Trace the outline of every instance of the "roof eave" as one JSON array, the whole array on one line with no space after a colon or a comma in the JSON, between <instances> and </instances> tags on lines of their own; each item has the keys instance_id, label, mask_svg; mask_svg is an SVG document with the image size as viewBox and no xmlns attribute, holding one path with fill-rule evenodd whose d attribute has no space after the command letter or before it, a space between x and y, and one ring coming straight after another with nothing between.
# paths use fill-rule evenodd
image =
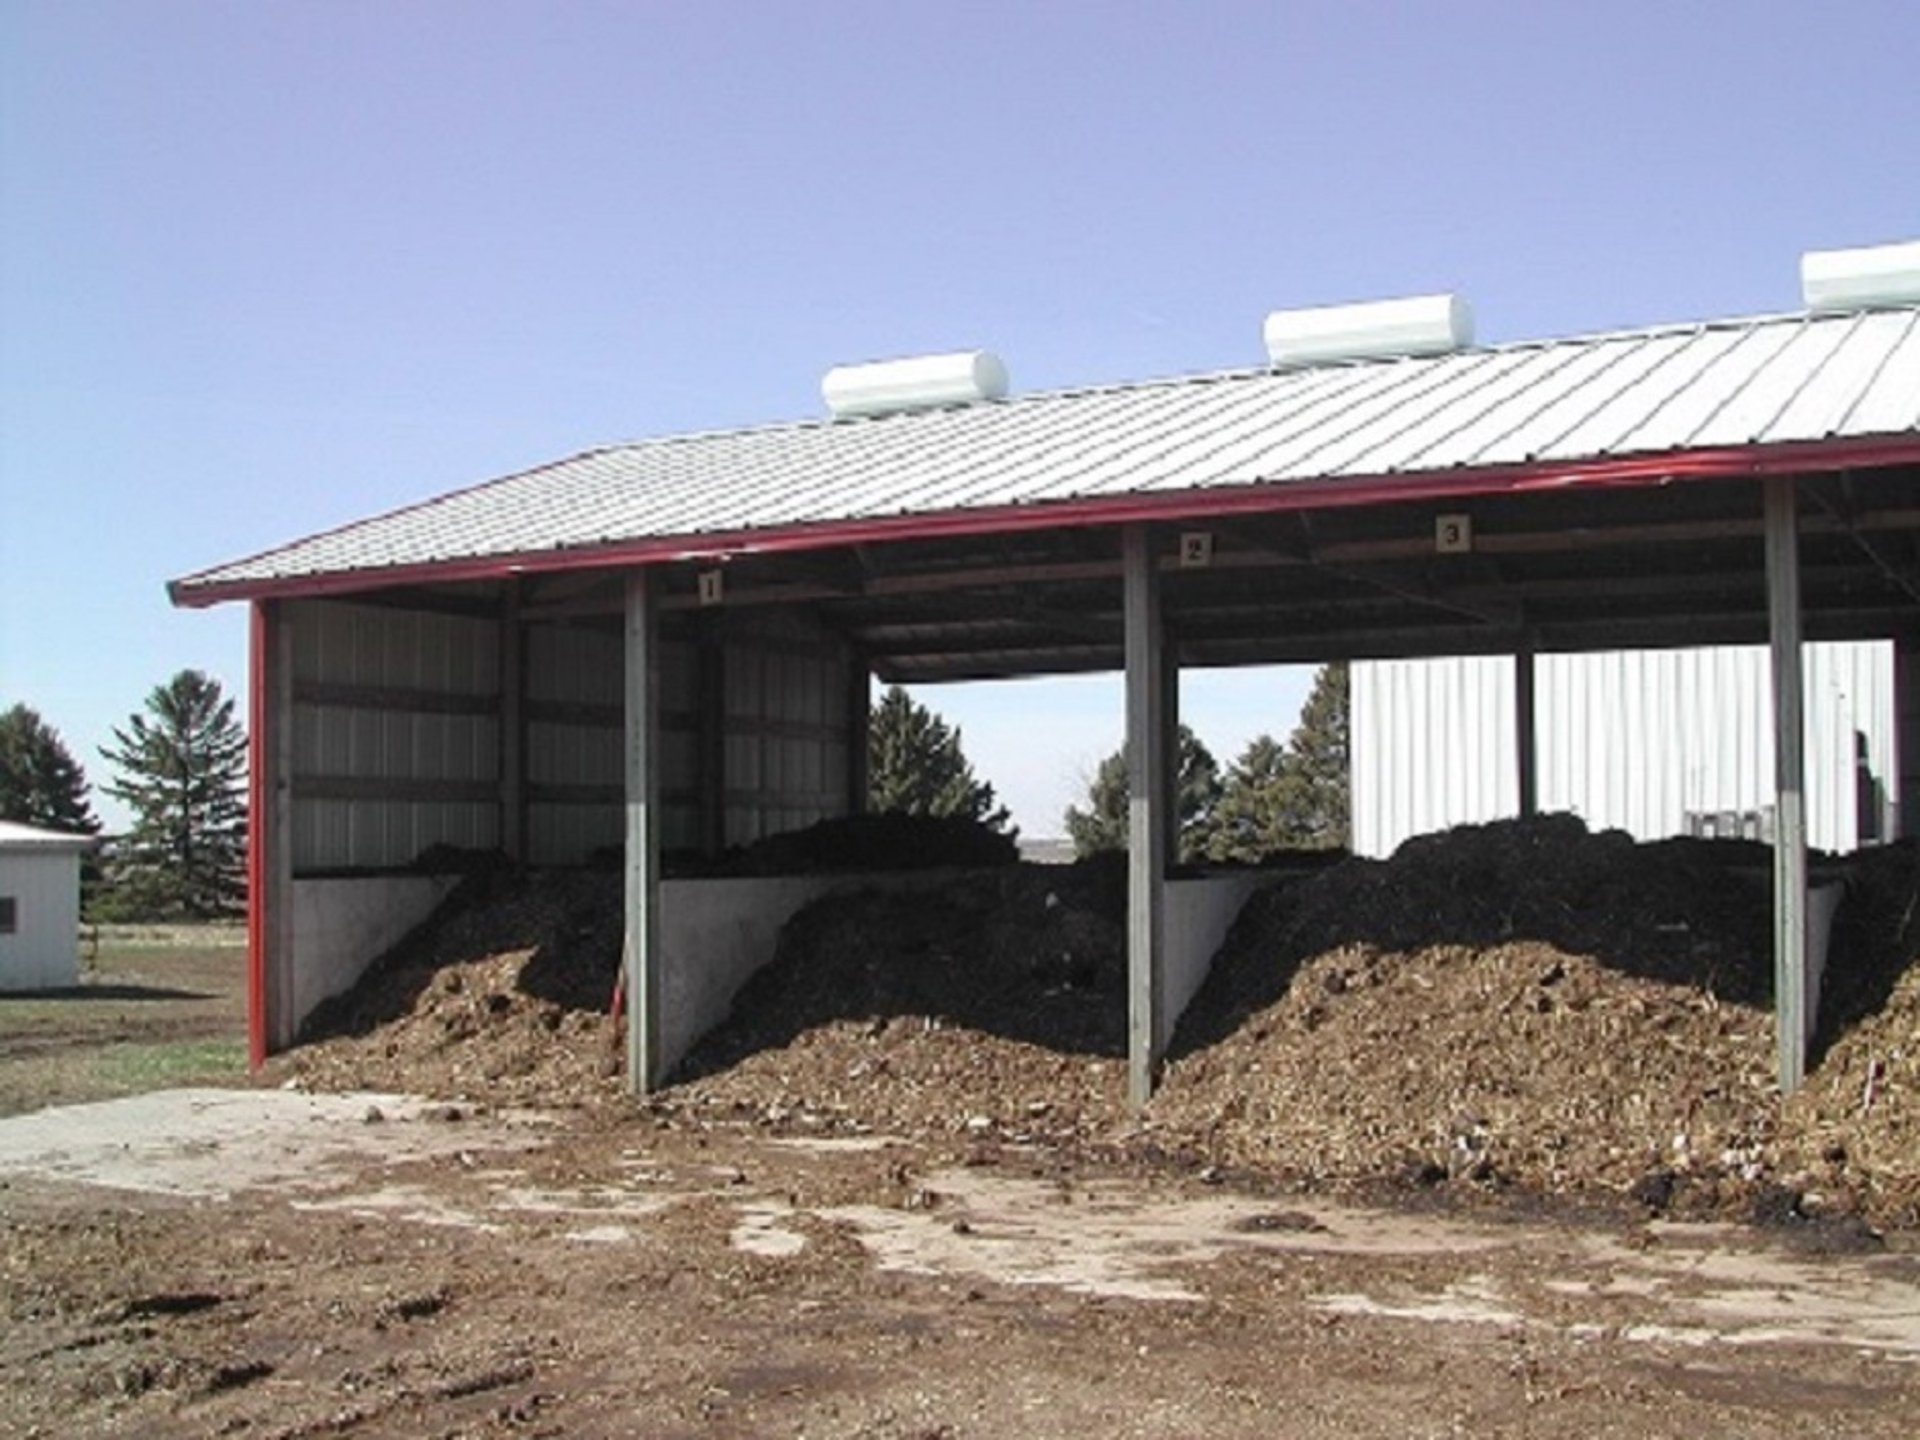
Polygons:
<instances>
[{"instance_id":1,"label":"roof eave","mask_svg":"<svg viewBox=\"0 0 1920 1440\"><path fill-rule=\"evenodd\" d=\"M169 599L178 608L203 608L226 602L335 596L407 584L471 582L516 576L871 544L1146 521L1172 521L1449 498L1603 487L1656 485L1691 479L1722 479L1920 464L1920 434L1899 434L1658 452L1572 461L1535 461L1443 471L1335 477L1081 498L1052 502L828 520L750 530L638 537L599 545L465 557L310 574L226 580L189 577L168 583Z\"/></svg>"}]
</instances>

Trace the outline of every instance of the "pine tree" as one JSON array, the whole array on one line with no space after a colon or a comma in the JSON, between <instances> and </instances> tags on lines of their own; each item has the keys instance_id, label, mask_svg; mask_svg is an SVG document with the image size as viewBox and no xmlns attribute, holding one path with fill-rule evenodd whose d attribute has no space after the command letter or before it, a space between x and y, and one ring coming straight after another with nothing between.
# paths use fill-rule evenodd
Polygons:
<instances>
[{"instance_id":1,"label":"pine tree","mask_svg":"<svg viewBox=\"0 0 1920 1440\"><path fill-rule=\"evenodd\" d=\"M113 733L118 748L103 747L102 755L119 769L118 779L103 789L133 810L134 825L118 847L109 872L112 913L129 918L211 918L235 912L244 895L246 739L218 682L198 671L186 669L148 695L144 715L137 713Z\"/></svg>"},{"instance_id":2,"label":"pine tree","mask_svg":"<svg viewBox=\"0 0 1920 1440\"><path fill-rule=\"evenodd\" d=\"M1207 856L1214 861L1256 862L1271 853L1289 846L1284 820L1285 804L1283 798L1289 784L1289 751L1269 735L1263 734L1250 741L1240 757L1229 768L1207 840Z\"/></svg>"},{"instance_id":3,"label":"pine tree","mask_svg":"<svg viewBox=\"0 0 1920 1440\"><path fill-rule=\"evenodd\" d=\"M1100 852L1127 849L1129 790L1125 748L1104 759L1088 786L1088 808L1069 807L1063 817L1077 857L1084 858ZM1216 759L1188 726L1181 724L1178 731L1179 780L1178 791L1179 834L1178 859L1186 862L1204 855L1214 809L1220 797L1220 778Z\"/></svg>"},{"instance_id":4,"label":"pine tree","mask_svg":"<svg viewBox=\"0 0 1920 1440\"><path fill-rule=\"evenodd\" d=\"M899 685L890 686L871 712L868 744L868 807L874 813L892 812L939 817L960 816L1009 835L1010 811L997 804L993 785L977 779L962 749L961 732L915 700Z\"/></svg>"},{"instance_id":5,"label":"pine tree","mask_svg":"<svg viewBox=\"0 0 1920 1440\"><path fill-rule=\"evenodd\" d=\"M1264 734L1251 742L1226 777L1207 851L1214 860L1256 862L1280 850L1327 849L1346 847L1349 837L1349 744L1348 669L1344 663L1322 666L1286 747Z\"/></svg>"},{"instance_id":6,"label":"pine tree","mask_svg":"<svg viewBox=\"0 0 1920 1440\"><path fill-rule=\"evenodd\" d=\"M1280 830L1289 844L1302 849L1344 848L1350 841L1350 742L1349 667L1343 662L1322 666L1289 742L1284 778L1276 796Z\"/></svg>"},{"instance_id":7,"label":"pine tree","mask_svg":"<svg viewBox=\"0 0 1920 1440\"><path fill-rule=\"evenodd\" d=\"M34 710L21 703L0 713L0 818L70 833L96 834L100 827L88 800L89 785L83 770L56 733Z\"/></svg>"}]
</instances>

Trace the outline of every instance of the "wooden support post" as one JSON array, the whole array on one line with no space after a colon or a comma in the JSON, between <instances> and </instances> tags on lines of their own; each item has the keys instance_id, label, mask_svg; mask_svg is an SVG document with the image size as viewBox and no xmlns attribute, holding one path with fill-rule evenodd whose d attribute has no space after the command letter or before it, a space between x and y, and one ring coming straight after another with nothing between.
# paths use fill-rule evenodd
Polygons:
<instances>
[{"instance_id":1,"label":"wooden support post","mask_svg":"<svg viewBox=\"0 0 1920 1440\"><path fill-rule=\"evenodd\" d=\"M649 569L630 570L626 584L624 689L625 705L625 847L624 870L625 930L624 956L627 1009L627 1074L630 1091L644 1095L659 1083L661 976L659 945L660 760L658 742L660 664L656 600Z\"/></svg>"},{"instance_id":2,"label":"wooden support post","mask_svg":"<svg viewBox=\"0 0 1920 1440\"><path fill-rule=\"evenodd\" d=\"M1536 657L1531 644L1518 649L1515 656L1516 693L1516 740L1518 775L1519 814L1523 817L1532 817L1538 813L1538 767L1536 721Z\"/></svg>"},{"instance_id":3,"label":"wooden support post","mask_svg":"<svg viewBox=\"0 0 1920 1440\"><path fill-rule=\"evenodd\" d=\"M518 866L528 861L526 788L525 639L520 582L508 579L500 620L500 702L499 706L500 802L500 848Z\"/></svg>"},{"instance_id":4,"label":"wooden support post","mask_svg":"<svg viewBox=\"0 0 1920 1440\"><path fill-rule=\"evenodd\" d=\"M1805 802L1802 637L1795 480L1789 475L1765 480L1764 526L1774 704L1776 787L1774 842L1775 993L1778 1084L1784 1094L1795 1092L1803 1080L1808 1035L1807 854Z\"/></svg>"},{"instance_id":5,"label":"wooden support post","mask_svg":"<svg viewBox=\"0 0 1920 1440\"><path fill-rule=\"evenodd\" d=\"M1136 1105L1151 1097L1159 1055L1164 961L1165 885L1167 827L1163 813L1167 795L1164 655L1157 575L1148 527L1134 524L1124 532L1123 555L1128 789L1129 799L1128 832L1129 1096Z\"/></svg>"}]
</instances>

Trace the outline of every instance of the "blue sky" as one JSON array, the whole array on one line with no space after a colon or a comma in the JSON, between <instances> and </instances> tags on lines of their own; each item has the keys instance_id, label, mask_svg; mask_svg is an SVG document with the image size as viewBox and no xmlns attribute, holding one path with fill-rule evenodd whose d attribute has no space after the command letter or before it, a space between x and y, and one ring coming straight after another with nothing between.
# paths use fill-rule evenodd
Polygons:
<instances>
[{"instance_id":1,"label":"blue sky","mask_svg":"<svg viewBox=\"0 0 1920 1440\"><path fill-rule=\"evenodd\" d=\"M1920 237L1920 5L1885 3L1329 3L699 4L7 0L0 8L0 706L24 700L58 728L97 783L108 776L96 749L156 682L194 665L244 692L244 611L173 612L164 580L319 529L602 442L819 414L818 377L832 363L967 346L995 348L1021 390L1255 364L1264 312L1277 307L1451 289L1471 297L1486 341L1795 307L1801 250ZM1122 728L1116 683L1085 680L928 691L1031 834L1045 834ZM1224 759L1254 733L1291 727L1304 677L1268 672L1186 680L1186 714Z\"/></svg>"}]
</instances>

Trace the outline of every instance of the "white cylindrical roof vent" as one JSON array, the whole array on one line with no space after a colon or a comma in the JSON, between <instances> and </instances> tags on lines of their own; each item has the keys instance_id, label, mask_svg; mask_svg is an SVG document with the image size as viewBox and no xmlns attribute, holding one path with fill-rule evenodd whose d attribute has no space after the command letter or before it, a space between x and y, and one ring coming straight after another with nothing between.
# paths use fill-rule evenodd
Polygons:
<instances>
[{"instance_id":1,"label":"white cylindrical roof vent","mask_svg":"<svg viewBox=\"0 0 1920 1440\"><path fill-rule=\"evenodd\" d=\"M1451 293L1344 305L1270 312L1263 327L1269 361L1276 365L1299 365L1329 360L1436 355L1472 345L1474 316L1466 300Z\"/></svg>"},{"instance_id":2,"label":"white cylindrical roof vent","mask_svg":"<svg viewBox=\"0 0 1920 1440\"><path fill-rule=\"evenodd\" d=\"M1004 364L991 352L973 350L830 368L822 380L822 396L834 417L868 416L966 404L1005 397L1010 383Z\"/></svg>"},{"instance_id":3,"label":"white cylindrical roof vent","mask_svg":"<svg viewBox=\"0 0 1920 1440\"><path fill-rule=\"evenodd\" d=\"M1806 252L1801 256L1801 282L1805 308L1818 312L1920 303L1920 240L1872 247Z\"/></svg>"}]
</instances>

